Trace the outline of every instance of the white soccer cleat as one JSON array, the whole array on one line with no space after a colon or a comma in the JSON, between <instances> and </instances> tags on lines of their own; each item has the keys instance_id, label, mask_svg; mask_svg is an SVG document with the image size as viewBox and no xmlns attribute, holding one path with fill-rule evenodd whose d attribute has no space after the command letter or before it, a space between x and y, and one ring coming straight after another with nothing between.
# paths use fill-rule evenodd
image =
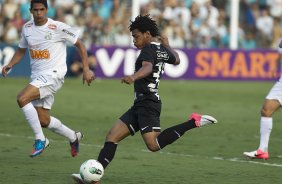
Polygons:
<instances>
[{"instance_id":1,"label":"white soccer cleat","mask_svg":"<svg viewBox=\"0 0 282 184\"><path fill-rule=\"evenodd\" d=\"M86 184L88 183L84 182L80 175L81 174L73 174L71 175L73 179L76 183L77 184ZM98 182L91 182L93 183L89 183L92 184L98 184Z\"/></svg>"},{"instance_id":2,"label":"white soccer cleat","mask_svg":"<svg viewBox=\"0 0 282 184\"><path fill-rule=\"evenodd\" d=\"M209 124L216 124L217 122L217 121L214 117L207 115L201 115L196 113L192 113L190 117L189 116L189 120L194 119L195 121L195 123L197 127L201 127Z\"/></svg>"},{"instance_id":3,"label":"white soccer cleat","mask_svg":"<svg viewBox=\"0 0 282 184\"><path fill-rule=\"evenodd\" d=\"M264 152L259 149L254 151L249 152L245 152L242 154L249 158L253 159L254 158L266 160L269 158L269 154L268 152Z\"/></svg>"},{"instance_id":4,"label":"white soccer cleat","mask_svg":"<svg viewBox=\"0 0 282 184\"><path fill-rule=\"evenodd\" d=\"M85 183L84 182L82 178L81 178L80 174L73 174L71 175L73 179L76 183L77 184L87 184Z\"/></svg>"}]
</instances>

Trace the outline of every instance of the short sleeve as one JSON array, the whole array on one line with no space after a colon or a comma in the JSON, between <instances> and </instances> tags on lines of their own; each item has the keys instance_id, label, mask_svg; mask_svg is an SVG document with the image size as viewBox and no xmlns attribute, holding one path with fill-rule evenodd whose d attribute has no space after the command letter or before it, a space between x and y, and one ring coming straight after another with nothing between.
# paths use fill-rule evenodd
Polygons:
<instances>
[{"instance_id":1,"label":"short sleeve","mask_svg":"<svg viewBox=\"0 0 282 184\"><path fill-rule=\"evenodd\" d=\"M27 40L26 40L24 32L24 28L21 33L20 41L19 42L18 46L21 48L27 48L28 46Z\"/></svg>"},{"instance_id":2,"label":"short sleeve","mask_svg":"<svg viewBox=\"0 0 282 184\"><path fill-rule=\"evenodd\" d=\"M149 62L154 63L154 58L152 53L152 49L148 46L145 46L141 51L139 57L138 61L139 60L141 61L145 61Z\"/></svg>"},{"instance_id":3,"label":"short sleeve","mask_svg":"<svg viewBox=\"0 0 282 184\"><path fill-rule=\"evenodd\" d=\"M73 44L75 44L77 40L78 39L80 34L79 29L76 29L64 23L61 23L59 29L62 32L60 32L62 39L63 39Z\"/></svg>"},{"instance_id":4,"label":"short sleeve","mask_svg":"<svg viewBox=\"0 0 282 184\"><path fill-rule=\"evenodd\" d=\"M166 48L165 49L168 54L168 58L165 62L169 64L174 64L176 60L176 58L174 54L169 50Z\"/></svg>"}]
</instances>

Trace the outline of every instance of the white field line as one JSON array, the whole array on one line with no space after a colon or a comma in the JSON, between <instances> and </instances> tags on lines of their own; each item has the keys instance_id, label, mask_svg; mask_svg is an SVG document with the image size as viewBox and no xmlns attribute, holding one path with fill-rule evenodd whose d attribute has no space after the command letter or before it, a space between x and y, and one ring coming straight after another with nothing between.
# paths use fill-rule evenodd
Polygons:
<instances>
[{"instance_id":1,"label":"white field line","mask_svg":"<svg viewBox=\"0 0 282 184\"><path fill-rule=\"evenodd\" d=\"M167 152L159 151L158 154L169 155L179 157L188 157L201 158L216 160L234 162L245 163L249 163L253 164L262 165L273 167L282 167L282 164L273 163L261 162L250 160L245 160L238 158L228 158L218 157L214 156L214 157L201 156L197 155L198 156L187 154L182 154ZM26 139L34 139L33 137L29 136L18 136L9 134L1 133L0 132L0 136L3 137L8 137ZM85 146L93 147L102 148L102 145L80 143L80 145ZM65 143L68 141L62 141L51 139L49 139L50 141L60 143ZM141 150L141 152L149 153L151 151L145 150ZM282 154L277 157L282 158Z\"/></svg>"}]
</instances>

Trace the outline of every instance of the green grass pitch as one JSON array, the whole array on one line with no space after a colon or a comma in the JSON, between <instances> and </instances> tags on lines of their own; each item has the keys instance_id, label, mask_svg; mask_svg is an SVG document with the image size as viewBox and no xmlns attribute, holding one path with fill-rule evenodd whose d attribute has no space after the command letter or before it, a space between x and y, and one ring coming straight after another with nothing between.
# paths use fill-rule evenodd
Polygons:
<instances>
[{"instance_id":1,"label":"green grass pitch","mask_svg":"<svg viewBox=\"0 0 282 184\"><path fill-rule=\"evenodd\" d=\"M275 82L229 82L187 81L167 81L163 80L160 84L160 94L163 104L161 119L162 130L178 123L184 122L192 111L212 115L218 119L219 124L191 130L175 143L156 153L149 153L139 133L123 141L119 144L115 158L105 172L101 184L135 184L139 183L154 184L163 184L167 183L180 184L243 184L266 183L277 184L282 182L282 116L279 110L274 116L274 124L270 142L270 159L266 161L258 160L248 160L242 156L242 152L255 150L259 143L259 129L260 109L266 94ZM29 82L27 78L0 78L0 84L0 166L0 184L18 183L23 184L37 184L41 183L56 184L73 184L70 174L78 172L81 163L90 158L96 159L105 138L106 133L119 116L130 107L133 101L133 86L124 85L117 80L96 80L91 86L83 85L80 79L66 79L64 86L56 95L56 99L51 114L72 128L82 131L86 136L81 143L81 151L79 157L71 158L69 151L69 145L67 140L47 130L43 130L50 141L50 147L45 150L42 155L32 159L29 156L33 142L33 135L16 102L17 93Z\"/></svg>"}]
</instances>

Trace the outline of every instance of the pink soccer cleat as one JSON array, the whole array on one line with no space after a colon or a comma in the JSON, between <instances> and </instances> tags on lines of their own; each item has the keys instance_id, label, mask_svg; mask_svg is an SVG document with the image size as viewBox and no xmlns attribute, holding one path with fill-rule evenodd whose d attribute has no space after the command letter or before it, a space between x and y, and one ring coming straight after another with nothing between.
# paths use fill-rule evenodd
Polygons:
<instances>
[{"instance_id":1,"label":"pink soccer cleat","mask_svg":"<svg viewBox=\"0 0 282 184\"><path fill-rule=\"evenodd\" d=\"M249 152L245 152L242 154L249 158L253 159L254 158L266 160L269 158L269 153L267 152L263 152L263 151L259 149L254 151Z\"/></svg>"},{"instance_id":2,"label":"pink soccer cleat","mask_svg":"<svg viewBox=\"0 0 282 184\"><path fill-rule=\"evenodd\" d=\"M195 121L195 123L197 127L201 127L209 124L213 124L217 123L217 121L214 117L207 115L201 115L196 113L192 113L189 118L189 120L194 119Z\"/></svg>"}]
</instances>

